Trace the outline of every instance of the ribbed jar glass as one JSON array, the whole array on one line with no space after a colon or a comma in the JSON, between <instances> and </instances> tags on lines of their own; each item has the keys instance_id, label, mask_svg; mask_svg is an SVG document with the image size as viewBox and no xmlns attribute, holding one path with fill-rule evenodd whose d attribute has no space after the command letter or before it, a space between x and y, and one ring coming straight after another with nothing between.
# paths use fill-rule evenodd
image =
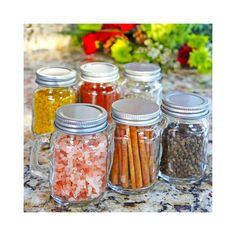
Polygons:
<instances>
[{"instance_id":1,"label":"ribbed jar glass","mask_svg":"<svg viewBox=\"0 0 236 236\"><path fill-rule=\"evenodd\" d=\"M48 68L42 68L36 71L36 82L38 86L34 92L33 97L33 111L32 126L32 130L35 135L40 135L51 134L54 130L55 111L60 107L66 104L75 103L77 99L76 97L77 93L76 89L73 87L77 84L76 71L68 68L60 67L52 67Z\"/></svg>"},{"instance_id":2,"label":"ribbed jar glass","mask_svg":"<svg viewBox=\"0 0 236 236\"><path fill-rule=\"evenodd\" d=\"M165 181L176 183L195 183L203 178L207 165L207 153L208 137L209 123L207 117L209 113L209 104L208 99L196 94L177 92L173 92L168 94L164 97L161 109L163 113L162 120L161 122L164 129L162 136L162 142L163 152L161 162L160 175Z\"/></svg>"},{"instance_id":3,"label":"ribbed jar glass","mask_svg":"<svg viewBox=\"0 0 236 236\"><path fill-rule=\"evenodd\" d=\"M81 70L80 77L82 81L80 84L80 102L85 103L89 103L98 105L104 108L108 113L108 119L110 122L111 118L110 115L112 103L120 98L120 94L119 89L117 82L119 78L118 68L114 65L110 63L102 62L90 62L92 63L87 63L81 66Z\"/></svg>"},{"instance_id":4,"label":"ribbed jar glass","mask_svg":"<svg viewBox=\"0 0 236 236\"><path fill-rule=\"evenodd\" d=\"M107 180L109 173L112 160L114 142L113 135L113 131L107 122L107 112L101 107L90 104L83 104L72 104L63 106L57 110L55 123L56 131L53 135L51 141L51 148L52 156L50 162L50 178L51 195L55 201L63 205L70 205L74 204L79 205L86 205L93 202L97 202L102 197L106 190Z\"/></svg>"},{"instance_id":5,"label":"ribbed jar glass","mask_svg":"<svg viewBox=\"0 0 236 236\"><path fill-rule=\"evenodd\" d=\"M123 76L124 80L121 84L121 96L124 98L141 98L153 101L160 105L162 93L162 86L160 82L161 76L161 68L157 65L149 63L140 63L137 62L133 63L129 63L124 65L124 71Z\"/></svg>"},{"instance_id":6,"label":"ribbed jar glass","mask_svg":"<svg viewBox=\"0 0 236 236\"><path fill-rule=\"evenodd\" d=\"M159 106L155 103L144 99L121 99L121 100L114 102L112 106L112 117L116 125L115 134L115 147L113 163L110 176L109 183L110 188L117 192L124 194L138 194L147 191L156 183L157 175L159 168L161 152L161 127L159 126L160 112Z\"/></svg>"}]
</instances>

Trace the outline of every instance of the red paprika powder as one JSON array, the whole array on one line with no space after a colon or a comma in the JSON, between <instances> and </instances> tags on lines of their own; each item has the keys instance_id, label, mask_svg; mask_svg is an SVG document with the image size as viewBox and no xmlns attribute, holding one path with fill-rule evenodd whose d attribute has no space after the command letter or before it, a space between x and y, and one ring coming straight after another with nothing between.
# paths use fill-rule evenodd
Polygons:
<instances>
[{"instance_id":1,"label":"red paprika powder","mask_svg":"<svg viewBox=\"0 0 236 236\"><path fill-rule=\"evenodd\" d=\"M116 82L119 78L118 68L114 65L109 63L101 62L90 62L92 63L87 63L81 66L81 76L82 82L80 85L80 102L84 103L88 103L95 104L101 106L106 109L109 115L109 121L110 117L111 107L112 103L120 98L119 90L118 86Z\"/></svg>"}]
</instances>

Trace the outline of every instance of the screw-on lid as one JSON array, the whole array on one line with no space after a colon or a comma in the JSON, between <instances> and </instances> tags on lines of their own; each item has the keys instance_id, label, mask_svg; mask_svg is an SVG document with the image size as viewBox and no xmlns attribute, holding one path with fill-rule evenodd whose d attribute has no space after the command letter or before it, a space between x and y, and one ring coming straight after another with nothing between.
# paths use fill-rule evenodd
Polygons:
<instances>
[{"instance_id":1,"label":"screw-on lid","mask_svg":"<svg viewBox=\"0 0 236 236\"><path fill-rule=\"evenodd\" d=\"M197 94L191 93L176 92L172 92L168 94L167 94L162 101L161 109L164 113L174 117L185 119L197 119L205 117L209 114L209 103L208 99Z\"/></svg>"},{"instance_id":2,"label":"screw-on lid","mask_svg":"<svg viewBox=\"0 0 236 236\"><path fill-rule=\"evenodd\" d=\"M136 81L145 82L150 82L156 80L160 80L161 78L161 68L157 65L149 63L129 63L124 65L124 71L123 76L128 79Z\"/></svg>"},{"instance_id":3,"label":"screw-on lid","mask_svg":"<svg viewBox=\"0 0 236 236\"><path fill-rule=\"evenodd\" d=\"M111 82L115 81L119 79L118 67L110 63L102 62L92 62L90 63L83 64L80 68L81 69L81 73L80 76L83 81L95 83L104 83Z\"/></svg>"},{"instance_id":4,"label":"screw-on lid","mask_svg":"<svg viewBox=\"0 0 236 236\"><path fill-rule=\"evenodd\" d=\"M56 113L55 126L57 129L67 133L80 135L97 133L102 131L106 129L107 127L107 113L105 109L99 106L85 103L78 103L76 104L69 104L61 107L57 109Z\"/></svg>"},{"instance_id":5,"label":"screw-on lid","mask_svg":"<svg viewBox=\"0 0 236 236\"><path fill-rule=\"evenodd\" d=\"M63 67L43 67L45 68L41 68L36 71L36 83L42 86L51 87L67 87L75 85L77 82L77 77L76 79L77 73L75 70L69 68Z\"/></svg>"},{"instance_id":6,"label":"screw-on lid","mask_svg":"<svg viewBox=\"0 0 236 236\"><path fill-rule=\"evenodd\" d=\"M153 124L157 123L160 117L160 110L159 106L155 103L151 101L143 99L138 98L134 98L132 99L121 99L117 101L112 104L112 116L115 121L119 123L130 125L139 126L153 125Z\"/></svg>"}]
</instances>

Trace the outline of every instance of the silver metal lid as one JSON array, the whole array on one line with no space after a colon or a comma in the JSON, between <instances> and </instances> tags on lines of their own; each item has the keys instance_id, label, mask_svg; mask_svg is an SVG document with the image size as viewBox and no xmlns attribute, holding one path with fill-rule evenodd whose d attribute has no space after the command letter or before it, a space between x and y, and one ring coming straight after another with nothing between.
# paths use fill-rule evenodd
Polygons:
<instances>
[{"instance_id":1,"label":"silver metal lid","mask_svg":"<svg viewBox=\"0 0 236 236\"><path fill-rule=\"evenodd\" d=\"M191 93L175 92L171 92L164 97L162 101L161 109L164 113L174 117L185 119L197 119L206 117L209 113L209 100L205 97L203 97L197 94Z\"/></svg>"},{"instance_id":2,"label":"silver metal lid","mask_svg":"<svg viewBox=\"0 0 236 236\"><path fill-rule=\"evenodd\" d=\"M158 121L160 117L160 110L159 106L155 103L151 101L143 99L138 98L135 98L131 99L121 99L117 101L112 104L112 117L116 122L129 125L140 126L152 125L158 122Z\"/></svg>"},{"instance_id":3,"label":"silver metal lid","mask_svg":"<svg viewBox=\"0 0 236 236\"><path fill-rule=\"evenodd\" d=\"M124 71L123 76L128 79L136 81L145 82L150 82L156 80L160 80L161 78L161 68L157 65L149 63L129 63L124 65Z\"/></svg>"},{"instance_id":4,"label":"silver metal lid","mask_svg":"<svg viewBox=\"0 0 236 236\"><path fill-rule=\"evenodd\" d=\"M83 81L97 83L102 83L113 82L119 79L118 67L110 63L102 62L92 62L90 63L83 64L80 68L81 69L81 73L80 76Z\"/></svg>"},{"instance_id":5,"label":"silver metal lid","mask_svg":"<svg viewBox=\"0 0 236 236\"><path fill-rule=\"evenodd\" d=\"M108 124L107 123L107 113L105 109L99 106L91 104L83 103L78 103L76 104L69 104L61 107L57 109L55 122L54 124L57 129L67 133L80 135L97 133L102 131L106 129Z\"/></svg>"},{"instance_id":6,"label":"silver metal lid","mask_svg":"<svg viewBox=\"0 0 236 236\"><path fill-rule=\"evenodd\" d=\"M78 81L77 80L77 72L74 70L69 68L63 67L43 67L45 68L41 68L36 71L36 83L42 86L51 87L67 87L75 85Z\"/></svg>"}]
</instances>

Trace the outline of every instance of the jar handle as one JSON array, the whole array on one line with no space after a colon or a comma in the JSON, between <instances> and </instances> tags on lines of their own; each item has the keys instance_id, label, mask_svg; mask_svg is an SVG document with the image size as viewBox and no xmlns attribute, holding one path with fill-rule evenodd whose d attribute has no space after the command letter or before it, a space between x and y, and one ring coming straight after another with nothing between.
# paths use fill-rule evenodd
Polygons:
<instances>
[{"instance_id":1,"label":"jar handle","mask_svg":"<svg viewBox=\"0 0 236 236\"><path fill-rule=\"evenodd\" d=\"M46 169L42 167L39 163L39 155L41 148L44 143L45 137L43 136L37 136L36 140L35 141L31 150L30 161L30 170L33 175L41 177L43 179L47 179L48 181L48 174Z\"/></svg>"}]
</instances>

